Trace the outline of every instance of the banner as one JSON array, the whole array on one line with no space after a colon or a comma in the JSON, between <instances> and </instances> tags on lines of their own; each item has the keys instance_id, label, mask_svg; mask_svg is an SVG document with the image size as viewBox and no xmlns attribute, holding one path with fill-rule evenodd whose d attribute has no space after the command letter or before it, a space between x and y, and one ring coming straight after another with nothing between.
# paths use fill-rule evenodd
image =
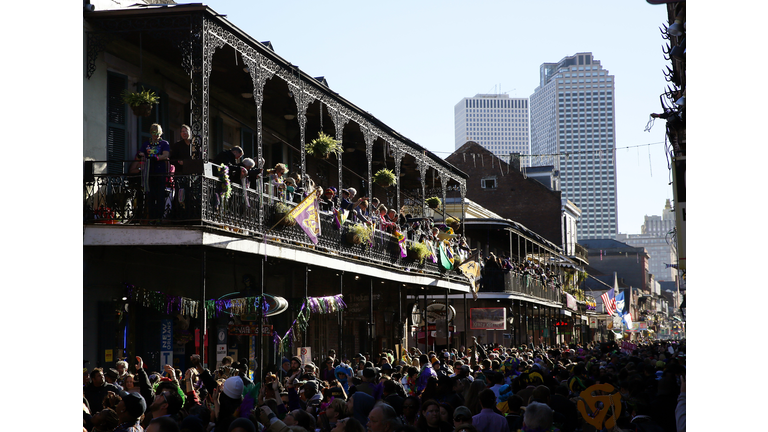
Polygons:
<instances>
[{"instance_id":1,"label":"banner","mask_svg":"<svg viewBox=\"0 0 768 432\"><path fill-rule=\"evenodd\" d=\"M347 218L348 214L347 210L334 208L333 210L334 216L334 225L337 229L341 229Z\"/></svg>"},{"instance_id":2,"label":"banner","mask_svg":"<svg viewBox=\"0 0 768 432\"><path fill-rule=\"evenodd\" d=\"M470 329L501 330L506 330L506 308L502 307L498 308L470 308Z\"/></svg>"},{"instance_id":3,"label":"banner","mask_svg":"<svg viewBox=\"0 0 768 432\"><path fill-rule=\"evenodd\" d=\"M624 321L626 324L628 329L633 327L633 321L630 313L625 313L623 316Z\"/></svg>"},{"instance_id":4,"label":"banner","mask_svg":"<svg viewBox=\"0 0 768 432\"><path fill-rule=\"evenodd\" d=\"M441 242L439 246L440 261L440 265L443 269L448 270L453 270L453 261L452 254L448 251L449 247L446 249L445 242Z\"/></svg>"},{"instance_id":5,"label":"banner","mask_svg":"<svg viewBox=\"0 0 768 432\"><path fill-rule=\"evenodd\" d=\"M570 294L566 293L566 307L572 310L577 310L578 308L576 298Z\"/></svg>"},{"instance_id":6,"label":"banner","mask_svg":"<svg viewBox=\"0 0 768 432\"><path fill-rule=\"evenodd\" d=\"M310 193L308 197L306 198L293 209L289 213L286 217L295 219L297 223L304 231L315 245L318 243L318 236L321 235L321 229L317 201L317 195L314 193Z\"/></svg>"},{"instance_id":7,"label":"banner","mask_svg":"<svg viewBox=\"0 0 768 432\"><path fill-rule=\"evenodd\" d=\"M620 291L615 295L616 311L620 317L624 314L624 303L625 305L624 292Z\"/></svg>"},{"instance_id":8,"label":"banner","mask_svg":"<svg viewBox=\"0 0 768 432\"><path fill-rule=\"evenodd\" d=\"M473 260L464 263L459 266L460 271L468 278L470 283L472 294L474 299L477 299L478 286L477 283L481 276L481 267L478 262Z\"/></svg>"}]
</instances>

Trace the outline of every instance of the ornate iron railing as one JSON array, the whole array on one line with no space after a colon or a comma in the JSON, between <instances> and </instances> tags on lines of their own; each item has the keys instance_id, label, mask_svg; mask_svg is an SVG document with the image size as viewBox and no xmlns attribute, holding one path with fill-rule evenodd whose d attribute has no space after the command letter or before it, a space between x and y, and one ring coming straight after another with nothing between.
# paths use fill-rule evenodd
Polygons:
<instances>
[{"instance_id":1,"label":"ornate iron railing","mask_svg":"<svg viewBox=\"0 0 768 432\"><path fill-rule=\"evenodd\" d=\"M300 227L278 224L281 215L277 212L278 203L292 207L297 203L285 200L280 201L267 192L261 193L254 189L232 183L229 198L223 198L224 184L217 178L207 175L150 176L144 179L138 174L115 175L111 174L93 174L93 167L103 163L86 162L84 189L84 224L146 225L151 224L218 227L239 234L253 236L270 241L278 241L286 246L313 249L317 252L357 260L362 260L374 265L389 267L465 282L466 278L455 271L445 271L429 260L421 263L401 256L397 239L390 234L376 229L372 241L367 244L352 244L346 236L353 222L348 221L339 229L334 223L334 215L324 212L320 213L321 233L315 246ZM150 192L144 193L143 184L149 184ZM152 185L163 185L152 192ZM152 205L161 206L153 211Z\"/></svg>"},{"instance_id":2,"label":"ornate iron railing","mask_svg":"<svg viewBox=\"0 0 768 432\"><path fill-rule=\"evenodd\" d=\"M503 279L494 279L484 285L480 292L501 292L513 294L520 294L556 302L562 302L562 293L561 289L551 285L542 283L540 279L531 275L508 272L503 274Z\"/></svg>"}]
</instances>

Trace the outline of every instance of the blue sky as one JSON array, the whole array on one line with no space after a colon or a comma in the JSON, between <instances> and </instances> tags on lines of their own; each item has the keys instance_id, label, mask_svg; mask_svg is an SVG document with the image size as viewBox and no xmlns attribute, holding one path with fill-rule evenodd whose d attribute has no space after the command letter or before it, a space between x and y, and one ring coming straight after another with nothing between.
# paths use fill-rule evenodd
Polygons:
<instances>
[{"instance_id":1,"label":"blue sky","mask_svg":"<svg viewBox=\"0 0 768 432\"><path fill-rule=\"evenodd\" d=\"M255 2L251 1L213 0L203 2L258 41L271 41L278 54L312 76L324 76L332 89L405 136L445 158L454 150L454 105L463 98L480 93L507 93L512 97L529 97L538 85L539 67L544 62L556 62L568 55L590 51L615 78L617 170L619 233L638 233L645 215L660 215L666 199L673 198L664 146L664 121L657 121L650 132L643 132L651 112L660 112L659 95L665 90L663 44L659 28L666 19L666 7L649 5L645 0L617 1L487 1L465 2L401 1L377 2L329 1Z\"/></svg>"}]
</instances>

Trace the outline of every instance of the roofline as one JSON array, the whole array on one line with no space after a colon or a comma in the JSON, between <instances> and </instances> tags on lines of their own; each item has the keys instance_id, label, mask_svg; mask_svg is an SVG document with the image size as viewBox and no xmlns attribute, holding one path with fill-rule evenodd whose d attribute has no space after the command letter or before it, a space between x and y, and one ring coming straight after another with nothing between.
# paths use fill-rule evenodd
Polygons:
<instances>
[{"instance_id":1,"label":"roofline","mask_svg":"<svg viewBox=\"0 0 768 432\"><path fill-rule=\"evenodd\" d=\"M176 13L202 12L230 31L262 54L279 63L285 68L297 70L301 79L316 86L322 91L346 106L357 114L381 129L396 139L400 140L416 150L422 152L437 163L465 180L470 179L468 175L427 149L401 134L371 114L346 99L279 55L265 47L261 42L256 40L225 18L227 14L220 14L203 3L190 3L192 4L169 5L146 5L148 7L116 9L88 12L84 12L84 18L114 17Z\"/></svg>"},{"instance_id":2,"label":"roofline","mask_svg":"<svg viewBox=\"0 0 768 432\"><path fill-rule=\"evenodd\" d=\"M464 220L464 225L481 225L485 224L492 225L503 225L510 230L527 237L532 237L527 233L532 233L540 238L532 238L532 240L542 243L547 247L554 249L557 254L566 258L563 254L561 247L544 238L543 236L529 229L522 224L508 219L484 218L468 218Z\"/></svg>"}]
</instances>

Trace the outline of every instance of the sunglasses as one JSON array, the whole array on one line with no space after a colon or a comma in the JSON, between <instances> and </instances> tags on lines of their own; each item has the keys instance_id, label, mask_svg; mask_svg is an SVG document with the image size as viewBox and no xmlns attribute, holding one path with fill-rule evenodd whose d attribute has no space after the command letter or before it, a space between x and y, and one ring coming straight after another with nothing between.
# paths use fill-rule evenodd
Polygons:
<instances>
[{"instance_id":1,"label":"sunglasses","mask_svg":"<svg viewBox=\"0 0 768 432\"><path fill-rule=\"evenodd\" d=\"M459 416L458 417L454 417L454 422L459 422L461 423L466 422L470 422L471 420L472 419L467 419L463 417Z\"/></svg>"}]
</instances>

